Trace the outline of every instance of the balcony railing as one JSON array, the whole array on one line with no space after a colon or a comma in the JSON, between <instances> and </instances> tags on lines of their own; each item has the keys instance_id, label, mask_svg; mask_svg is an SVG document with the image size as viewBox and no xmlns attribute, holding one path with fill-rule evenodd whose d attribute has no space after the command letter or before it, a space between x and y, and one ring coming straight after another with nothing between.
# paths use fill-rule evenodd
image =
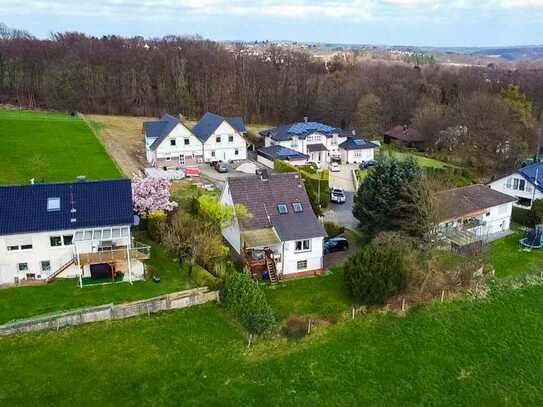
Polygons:
<instances>
[{"instance_id":1,"label":"balcony railing","mask_svg":"<svg viewBox=\"0 0 543 407\"><path fill-rule=\"evenodd\" d=\"M128 257L135 260L145 260L150 258L150 246L145 245L135 241L132 246L128 250L126 246L117 246L110 249L101 250L93 252L79 254L79 264L82 266L90 264L105 263L111 263L121 261L127 261Z\"/></svg>"}]
</instances>

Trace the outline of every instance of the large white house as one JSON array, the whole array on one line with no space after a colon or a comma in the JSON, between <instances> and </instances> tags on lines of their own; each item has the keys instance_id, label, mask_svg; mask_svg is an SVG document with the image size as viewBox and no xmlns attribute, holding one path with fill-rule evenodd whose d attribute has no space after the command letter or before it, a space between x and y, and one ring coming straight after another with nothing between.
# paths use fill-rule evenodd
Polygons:
<instances>
[{"instance_id":1,"label":"large white house","mask_svg":"<svg viewBox=\"0 0 543 407\"><path fill-rule=\"evenodd\" d=\"M308 160L320 163L328 163L333 159L340 159L345 163L357 163L373 159L375 150L378 146L361 138L354 132L347 132L341 129L335 128L319 122L311 122L306 119L304 122L300 122L281 126L261 132L260 134L265 138L265 147L268 147L277 145L297 151L308 156Z\"/></svg>"},{"instance_id":2,"label":"large white house","mask_svg":"<svg viewBox=\"0 0 543 407\"><path fill-rule=\"evenodd\" d=\"M244 136L246 130L242 117L226 118L207 112L192 130L176 117L165 115L158 121L149 121L144 123L146 159L153 167L168 169L177 168L206 162L221 161L232 161L246 159L247 155L247 147Z\"/></svg>"},{"instance_id":3,"label":"large white house","mask_svg":"<svg viewBox=\"0 0 543 407\"><path fill-rule=\"evenodd\" d=\"M284 278L318 274L323 271L323 241L326 233L314 213L302 180L298 175L292 173L270 174L263 170L262 175L229 178L221 196L221 202L229 206L242 205L249 211L251 217L244 219L236 219L234 223L223 229L223 235L233 248L255 272L269 272L271 276L276 273L278 278ZM258 269L259 264L262 268Z\"/></svg>"},{"instance_id":4,"label":"large white house","mask_svg":"<svg viewBox=\"0 0 543 407\"><path fill-rule=\"evenodd\" d=\"M133 241L131 231L134 220L131 184L130 180L88 181L83 180L74 183L42 184L0 187L0 285L11 285L46 282L56 278L79 278L79 284L125 280L130 282L144 277L143 260L149 257L149 248Z\"/></svg>"},{"instance_id":5,"label":"large white house","mask_svg":"<svg viewBox=\"0 0 543 407\"><path fill-rule=\"evenodd\" d=\"M458 232L465 232L481 240L492 240L494 236L502 234L510 230L513 201L517 200L510 196L492 189L484 185L472 185L465 187L452 189L437 193L436 198L438 228L445 234L451 236L458 235Z\"/></svg>"},{"instance_id":6,"label":"large white house","mask_svg":"<svg viewBox=\"0 0 543 407\"><path fill-rule=\"evenodd\" d=\"M536 163L519 169L508 175L497 179L489 184L492 189L506 194L516 199L514 206L527 209L531 209L533 201L537 199L543 199L543 163Z\"/></svg>"}]
</instances>

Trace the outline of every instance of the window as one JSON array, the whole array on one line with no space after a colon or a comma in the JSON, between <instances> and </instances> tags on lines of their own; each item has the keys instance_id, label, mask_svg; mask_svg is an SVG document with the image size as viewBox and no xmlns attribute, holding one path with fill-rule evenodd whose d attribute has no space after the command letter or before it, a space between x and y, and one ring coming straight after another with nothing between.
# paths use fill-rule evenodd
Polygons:
<instances>
[{"instance_id":1,"label":"window","mask_svg":"<svg viewBox=\"0 0 543 407\"><path fill-rule=\"evenodd\" d=\"M185 138L184 141L184 145L188 145L190 144L190 140L189 138Z\"/></svg>"},{"instance_id":2,"label":"window","mask_svg":"<svg viewBox=\"0 0 543 407\"><path fill-rule=\"evenodd\" d=\"M293 204L292 202L292 206L295 213L299 213L303 212L303 207L302 203L298 202L294 202Z\"/></svg>"},{"instance_id":3,"label":"window","mask_svg":"<svg viewBox=\"0 0 543 407\"><path fill-rule=\"evenodd\" d=\"M170 141L170 145L172 146L176 146L176 139L171 139Z\"/></svg>"},{"instance_id":4,"label":"window","mask_svg":"<svg viewBox=\"0 0 543 407\"><path fill-rule=\"evenodd\" d=\"M7 246L7 250L10 251L15 251L19 250L19 246L15 245L10 245L12 246Z\"/></svg>"},{"instance_id":5,"label":"window","mask_svg":"<svg viewBox=\"0 0 543 407\"><path fill-rule=\"evenodd\" d=\"M525 180L521 179L519 181L519 190L523 191L525 190L526 182Z\"/></svg>"},{"instance_id":6,"label":"window","mask_svg":"<svg viewBox=\"0 0 543 407\"><path fill-rule=\"evenodd\" d=\"M309 251L310 249L310 240L299 240L295 242L295 251L298 252L305 251Z\"/></svg>"},{"instance_id":7,"label":"window","mask_svg":"<svg viewBox=\"0 0 543 407\"><path fill-rule=\"evenodd\" d=\"M228 140L229 142L233 142L234 140L234 136L233 135L229 135Z\"/></svg>"},{"instance_id":8,"label":"window","mask_svg":"<svg viewBox=\"0 0 543 407\"><path fill-rule=\"evenodd\" d=\"M50 272L51 268L51 266L50 261L46 260L47 261L42 261L40 262L41 266L41 271L44 272Z\"/></svg>"},{"instance_id":9,"label":"window","mask_svg":"<svg viewBox=\"0 0 543 407\"><path fill-rule=\"evenodd\" d=\"M18 263L17 265L19 273L20 272L27 272L29 270L28 267L28 263Z\"/></svg>"},{"instance_id":10,"label":"window","mask_svg":"<svg viewBox=\"0 0 543 407\"><path fill-rule=\"evenodd\" d=\"M237 149L236 148L235 153L236 156L239 155L239 150Z\"/></svg>"},{"instance_id":11,"label":"window","mask_svg":"<svg viewBox=\"0 0 543 407\"><path fill-rule=\"evenodd\" d=\"M110 239L111 237L111 229L104 229L103 232L103 236L102 234L103 239Z\"/></svg>"},{"instance_id":12,"label":"window","mask_svg":"<svg viewBox=\"0 0 543 407\"><path fill-rule=\"evenodd\" d=\"M31 250L33 248L32 244L28 244L24 245L21 245L21 250Z\"/></svg>"},{"instance_id":13,"label":"window","mask_svg":"<svg viewBox=\"0 0 543 407\"><path fill-rule=\"evenodd\" d=\"M511 189L512 185L512 178L507 178L506 183L506 188Z\"/></svg>"},{"instance_id":14,"label":"window","mask_svg":"<svg viewBox=\"0 0 543 407\"><path fill-rule=\"evenodd\" d=\"M47 205L47 211L59 211L60 209L60 198L58 197L54 197L52 198L48 198Z\"/></svg>"},{"instance_id":15,"label":"window","mask_svg":"<svg viewBox=\"0 0 543 407\"><path fill-rule=\"evenodd\" d=\"M113 228L112 231L112 237L115 238L119 238L120 236L120 228Z\"/></svg>"},{"instance_id":16,"label":"window","mask_svg":"<svg viewBox=\"0 0 543 407\"><path fill-rule=\"evenodd\" d=\"M63 238L63 243L65 246L72 245L73 239L73 235L64 235Z\"/></svg>"},{"instance_id":17,"label":"window","mask_svg":"<svg viewBox=\"0 0 543 407\"><path fill-rule=\"evenodd\" d=\"M212 151L211 153L211 157L215 157L215 151Z\"/></svg>"},{"instance_id":18,"label":"window","mask_svg":"<svg viewBox=\"0 0 543 407\"><path fill-rule=\"evenodd\" d=\"M50 246L53 247L58 247L62 246L62 240L61 236L51 236L50 239Z\"/></svg>"},{"instance_id":19,"label":"window","mask_svg":"<svg viewBox=\"0 0 543 407\"><path fill-rule=\"evenodd\" d=\"M221 136L217 136L216 139L216 143L220 143L221 141Z\"/></svg>"},{"instance_id":20,"label":"window","mask_svg":"<svg viewBox=\"0 0 543 407\"><path fill-rule=\"evenodd\" d=\"M307 269L307 260L297 261L297 268L298 270L302 270Z\"/></svg>"},{"instance_id":21,"label":"window","mask_svg":"<svg viewBox=\"0 0 543 407\"><path fill-rule=\"evenodd\" d=\"M279 214L287 214L288 212L288 208L286 204L278 204L277 206Z\"/></svg>"},{"instance_id":22,"label":"window","mask_svg":"<svg viewBox=\"0 0 543 407\"><path fill-rule=\"evenodd\" d=\"M168 155L166 158L166 161L170 161L171 159L170 155L169 157Z\"/></svg>"}]
</instances>

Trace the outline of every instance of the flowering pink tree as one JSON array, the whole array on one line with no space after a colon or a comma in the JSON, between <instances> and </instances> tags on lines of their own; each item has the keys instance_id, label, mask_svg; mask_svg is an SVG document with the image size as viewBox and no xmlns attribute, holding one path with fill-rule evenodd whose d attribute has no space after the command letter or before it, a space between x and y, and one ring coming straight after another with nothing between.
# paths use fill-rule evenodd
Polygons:
<instances>
[{"instance_id":1,"label":"flowering pink tree","mask_svg":"<svg viewBox=\"0 0 543 407\"><path fill-rule=\"evenodd\" d=\"M132 182L134 209L141 217L146 218L150 212L159 211L169 212L177 207L177 203L170 200L170 191L171 183L168 179L155 178L151 177L143 178L137 177Z\"/></svg>"}]
</instances>

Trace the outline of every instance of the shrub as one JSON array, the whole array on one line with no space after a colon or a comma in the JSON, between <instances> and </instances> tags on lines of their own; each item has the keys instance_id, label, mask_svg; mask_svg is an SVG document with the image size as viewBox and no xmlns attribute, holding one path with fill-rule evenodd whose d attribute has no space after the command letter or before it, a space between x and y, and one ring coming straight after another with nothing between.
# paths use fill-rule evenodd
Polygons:
<instances>
[{"instance_id":1,"label":"shrub","mask_svg":"<svg viewBox=\"0 0 543 407\"><path fill-rule=\"evenodd\" d=\"M220 288L221 284L221 280L213 275L205 269L197 264L193 264L188 267L191 267L190 271L190 275L195 284L199 287L207 286L211 289L216 289Z\"/></svg>"},{"instance_id":2,"label":"shrub","mask_svg":"<svg viewBox=\"0 0 543 407\"><path fill-rule=\"evenodd\" d=\"M516 207L513 207L512 212L512 221L522 226L531 227L535 224L535 221L533 213L529 210Z\"/></svg>"},{"instance_id":3,"label":"shrub","mask_svg":"<svg viewBox=\"0 0 543 407\"><path fill-rule=\"evenodd\" d=\"M392 238L392 239L375 240L347 260L345 267L345 278L346 284L357 303L369 305L383 305L389 298L403 290L407 285L407 279L410 267L410 262L408 258L408 249L401 239Z\"/></svg>"},{"instance_id":4,"label":"shrub","mask_svg":"<svg viewBox=\"0 0 543 407\"><path fill-rule=\"evenodd\" d=\"M325 306L323 310L323 315L325 319L332 323L337 323L341 318L344 311L344 307L341 304L337 303L330 303Z\"/></svg>"},{"instance_id":5,"label":"shrub","mask_svg":"<svg viewBox=\"0 0 543 407\"><path fill-rule=\"evenodd\" d=\"M339 225L334 222L330 221L326 221L325 223L324 221L324 227L327 233L330 238L336 237L344 233L345 229L345 227Z\"/></svg>"},{"instance_id":6,"label":"shrub","mask_svg":"<svg viewBox=\"0 0 543 407\"><path fill-rule=\"evenodd\" d=\"M539 199L537 199L533 202L531 210L531 216L534 223L535 224L539 224L543 223L543 200Z\"/></svg>"},{"instance_id":7,"label":"shrub","mask_svg":"<svg viewBox=\"0 0 543 407\"><path fill-rule=\"evenodd\" d=\"M293 319L288 320L285 326L281 330L283 335L290 339L299 339L303 337L307 334L307 327L308 323L304 320L296 318L291 318Z\"/></svg>"},{"instance_id":8,"label":"shrub","mask_svg":"<svg viewBox=\"0 0 543 407\"><path fill-rule=\"evenodd\" d=\"M151 239L157 242L161 242L161 237L162 231L166 221L167 217L166 213L162 211L154 211L149 213L147 221L147 228L149 235Z\"/></svg>"},{"instance_id":9,"label":"shrub","mask_svg":"<svg viewBox=\"0 0 543 407\"><path fill-rule=\"evenodd\" d=\"M225 288L222 294L222 299L228 312L230 312L250 333L259 334L270 331L275 321L273 312L262 289L256 281L247 273L235 273L227 279Z\"/></svg>"}]
</instances>

